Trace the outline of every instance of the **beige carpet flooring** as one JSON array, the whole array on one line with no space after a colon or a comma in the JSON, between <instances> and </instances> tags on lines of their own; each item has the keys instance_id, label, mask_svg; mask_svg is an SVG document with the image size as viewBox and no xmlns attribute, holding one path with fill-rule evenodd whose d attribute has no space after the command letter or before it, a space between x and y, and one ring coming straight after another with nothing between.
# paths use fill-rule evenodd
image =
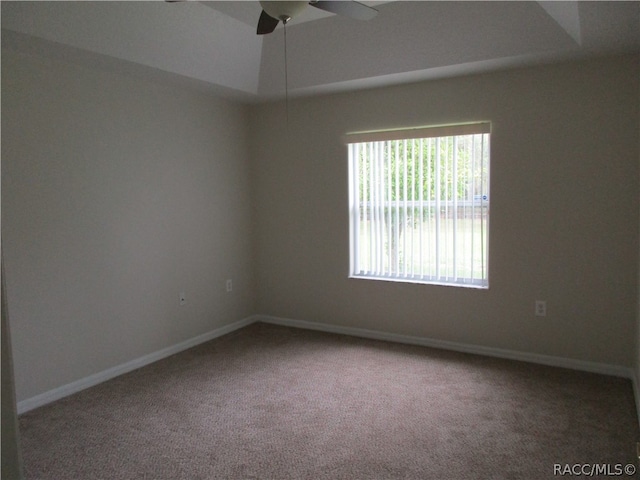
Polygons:
<instances>
[{"instance_id":1,"label":"beige carpet flooring","mask_svg":"<svg viewBox=\"0 0 640 480\"><path fill-rule=\"evenodd\" d=\"M22 452L27 479L53 480L189 479L537 479L554 478L554 465L595 464L636 465L635 450L639 434L630 380L544 366L258 323L20 416Z\"/></svg>"}]
</instances>

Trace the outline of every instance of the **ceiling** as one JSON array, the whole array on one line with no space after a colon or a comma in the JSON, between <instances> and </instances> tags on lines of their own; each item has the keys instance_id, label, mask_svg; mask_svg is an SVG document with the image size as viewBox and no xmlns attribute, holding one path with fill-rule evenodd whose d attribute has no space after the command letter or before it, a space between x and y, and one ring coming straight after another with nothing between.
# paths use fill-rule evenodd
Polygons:
<instances>
[{"instance_id":1,"label":"ceiling","mask_svg":"<svg viewBox=\"0 0 640 480\"><path fill-rule=\"evenodd\" d=\"M292 96L396 84L611 53L640 52L640 2L578 1L528 2L391 1L387 2L364 2L380 11L370 22L332 15L309 6L286 26L287 92ZM261 8L257 1L195 1L172 3L161 1L77 2L55 1L25 2L1 1L2 47L128 73L188 84L248 103L285 96L284 32L281 25L270 35L258 36L255 32Z\"/></svg>"}]
</instances>

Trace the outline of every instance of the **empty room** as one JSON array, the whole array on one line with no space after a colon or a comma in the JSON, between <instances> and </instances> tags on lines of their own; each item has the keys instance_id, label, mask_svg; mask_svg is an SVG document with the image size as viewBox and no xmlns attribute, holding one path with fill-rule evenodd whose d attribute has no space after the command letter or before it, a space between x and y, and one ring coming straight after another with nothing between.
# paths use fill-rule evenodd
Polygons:
<instances>
[{"instance_id":1,"label":"empty room","mask_svg":"<svg viewBox=\"0 0 640 480\"><path fill-rule=\"evenodd\" d=\"M1 156L2 246L2 478L13 479L536 479L577 476L638 478L640 377L640 2L237 1L2 2Z\"/></svg>"}]
</instances>

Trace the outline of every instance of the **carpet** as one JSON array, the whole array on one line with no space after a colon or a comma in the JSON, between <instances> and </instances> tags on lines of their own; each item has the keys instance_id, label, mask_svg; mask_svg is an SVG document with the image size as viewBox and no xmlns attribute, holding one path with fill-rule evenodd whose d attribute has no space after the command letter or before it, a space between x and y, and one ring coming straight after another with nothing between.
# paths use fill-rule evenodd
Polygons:
<instances>
[{"instance_id":1,"label":"carpet","mask_svg":"<svg viewBox=\"0 0 640 480\"><path fill-rule=\"evenodd\" d=\"M258 323L19 416L21 443L26 478L42 480L186 479L530 479L555 478L566 466L603 465L612 473L626 464L636 465L635 448L639 433L631 382L626 379L481 356Z\"/></svg>"}]
</instances>

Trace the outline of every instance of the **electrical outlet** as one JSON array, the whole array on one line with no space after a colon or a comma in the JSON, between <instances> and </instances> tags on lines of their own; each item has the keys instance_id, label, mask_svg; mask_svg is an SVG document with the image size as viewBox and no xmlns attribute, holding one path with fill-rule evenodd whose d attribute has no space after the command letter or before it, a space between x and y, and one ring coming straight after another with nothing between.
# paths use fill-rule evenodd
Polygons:
<instances>
[{"instance_id":1,"label":"electrical outlet","mask_svg":"<svg viewBox=\"0 0 640 480\"><path fill-rule=\"evenodd\" d=\"M231 279L228 279L226 282L226 291L228 292L232 292L233 288L233 284Z\"/></svg>"},{"instance_id":2,"label":"electrical outlet","mask_svg":"<svg viewBox=\"0 0 640 480\"><path fill-rule=\"evenodd\" d=\"M182 306L186 304L186 297L184 292L181 292L179 295L179 305Z\"/></svg>"},{"instance_id":3,"label":"electrical outlet","mask_svg":"<svg viewBox=\"0 0 640 480\"><path fill-rule=\"evenodd\" d=\"M546 316L547 307L546 305L546 301L542 300L536 300L535 303L535 315L538 316L542 317Z\"/></svg>"}]
</instances>

